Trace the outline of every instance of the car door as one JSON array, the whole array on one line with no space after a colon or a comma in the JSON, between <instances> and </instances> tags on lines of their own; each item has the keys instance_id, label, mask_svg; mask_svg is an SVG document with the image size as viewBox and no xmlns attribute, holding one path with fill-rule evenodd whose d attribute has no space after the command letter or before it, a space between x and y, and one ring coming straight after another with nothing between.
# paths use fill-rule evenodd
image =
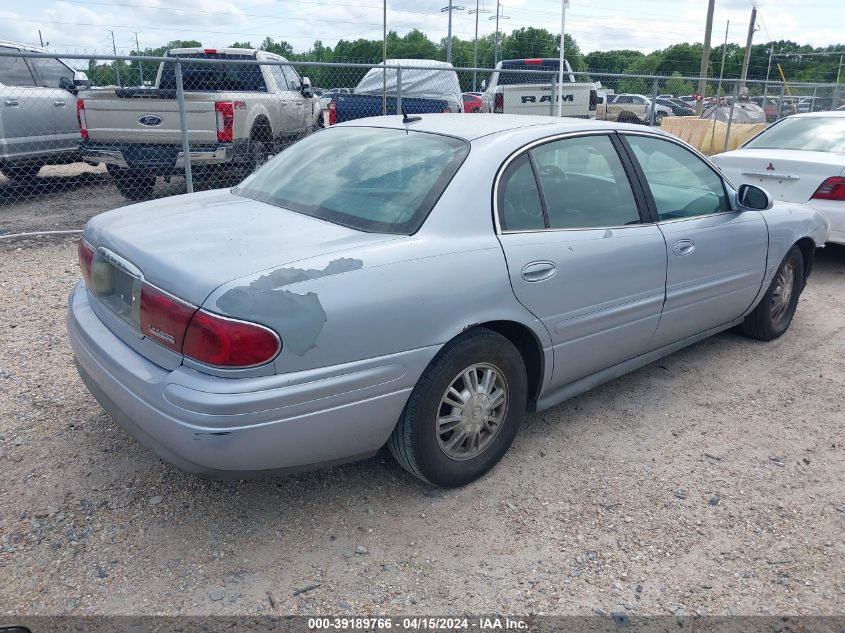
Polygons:
<instances>
[{"instance_id":1,"label":"car door","mask_svg":"<svg viewBox=\"0 0 845 633\"><path fill-rule=\"evenodd\" d=\"M279 117L278 127L276 131L277 140L281 140L283 144L289 142L294 137L297 126L297 119L296 106L292 99L292 92L289 88L287 78L281 65L271 65L270 69L277 87L277 92L276 97L280 112Z\"/></svg>"},{"instance_id":2,"label":"car door","mask_svg":"<svg viewBox=\"0 0 845 633\"><path fill-rule=\"evenodd\" d=\"M81 139L76 113L76 96L66 88L59 87L64 83L73 85L74 71L57 59L45 58L33 58L29 60L32 65L37 85L41 88L41 97L44 109L52 111L52 138L50 144L50 150L65 150L72 151L76 149Z\"/></svg>"},{"instance_id":3,"label":"car door","mask_svg":"<svg viewBox=\"0 0 845 633\"><path fill-rule=\"evenodd\" d=\"M295 134L298 136L304 135L308 126L307 118L310 114L310 103L311 99L306 99L302 93L302 82L297 72L290 66L281 66L282 70L287 80L288 86L290 90L290 100L293 105L294 117L293 116Z\"/></svg>"},{"instance_id":4,"label":"car door","mask_svg":"<svg viewBox=\"0 0 845 633\"><path fill-rule=\"evenodd\" d=\"M36 156L40 150L40 146L52 133L52 105L49 110L44 107L44 100L41 89L37 88L30 67L25 58L19 57L0 57L0 159L9 160L18 160ZM0 46L0 52L20 52L17 48Z\"/></svg>"},{"instance_id":5,"label":"car door","mask_svg":"<svg viewBox=\"0 0 845 633\"><path fill-rule=\"evenodd\" d=\"M618 141L612 132L565 137L541 143L517 154L507 163L497 180L496 201L499 234L515 295L521 303L546 325L554 345L554 369L550 388L559 387L645 352L658 325L665 292L666 257L663 236L655 224L644 220L646 209L641 193L631 187L632 167L617 153Z\"/></svg>"},{"instance_id":6,"label":"car door","mask_svg":"<svg viewBox=\"0 0 845 633\"><path fill-rule=\"evenodd\" d=\"M666 301L653 346L660 347L732 322L742 316L751 305L760 289L764 275L768 248L768 229L760 211L734 211L734 200L720 175L705 160L682 144L668 137L626 132L622 135L636 163L658 226L665 238L667 253Z\"/></svg>"}]
</instances>

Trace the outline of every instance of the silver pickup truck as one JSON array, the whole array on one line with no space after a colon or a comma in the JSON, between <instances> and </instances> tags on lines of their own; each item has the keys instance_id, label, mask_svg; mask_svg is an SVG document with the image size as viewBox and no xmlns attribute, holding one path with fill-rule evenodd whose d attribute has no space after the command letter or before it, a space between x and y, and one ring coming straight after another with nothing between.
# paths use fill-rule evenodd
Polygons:
<instances>
[{"instance_id":1,"label":"silver pickup truck","mask_svg":"<svg viewBox=\"0 0 845 633\"><path fill-rule=\"evenodd\" d=\"M198 175L234 169L244 175L250 173L270 156L291 142L309 133L320 125L319 99L313 96L308 78L301 78L283 57L263 51L237 48L188 48L171 50L167 56L182 58L183 85L191 166ZM129 199L143 199L151 196L157 177L179 174L185 169L174 62L165 62L160 65L155 87L91 90L80 93L77 108L82 138L81 149L84 161L105 164L120 192ZM242 60L246 62L278 62L274 64L238 63L190 63L191 59Z\"/></svg>"}]
</instances>

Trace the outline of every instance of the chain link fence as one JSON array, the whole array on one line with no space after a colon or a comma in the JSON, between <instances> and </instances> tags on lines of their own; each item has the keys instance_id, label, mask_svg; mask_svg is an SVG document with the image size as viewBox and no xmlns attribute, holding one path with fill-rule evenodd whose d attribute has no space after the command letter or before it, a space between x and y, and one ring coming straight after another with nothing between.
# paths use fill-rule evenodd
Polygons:
<instances>
[{"instance_id":1,"label":"chain link fence","mask_svg":"<svg viewBox=\"0 0 845 633\"><path fill-rule=\"evenodd\" d=\"M385 65L305 62L289 63L270 53L233 49L184 49L171 52L169 57L64 56L60 59L41 53L0 48L0 207L41 202L52 196L72 196L77 200L100 200L107 209L138 200L234 185L289 144L326 126L370 116L452 112L489 117L501 113L589 118L661 127L710 154L733 148L764 127L792 113L837 109L845 103L845 92L837 84L798 84L707 78L701 88L697 77L620 75L601 73L560 73L555 64L527 60L498 69L456 68L423 60L389 60Z\"/></svg>"}]
</instances>

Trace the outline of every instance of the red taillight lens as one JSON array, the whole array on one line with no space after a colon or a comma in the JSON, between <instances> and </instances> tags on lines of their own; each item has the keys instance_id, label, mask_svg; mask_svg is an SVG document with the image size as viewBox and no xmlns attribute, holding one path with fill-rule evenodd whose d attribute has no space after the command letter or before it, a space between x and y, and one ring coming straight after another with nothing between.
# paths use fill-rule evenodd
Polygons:
<instances>
[{"instance_id":1,"label":"red taillight lens","mask_svg":"<svg viewBox=\"0 0 845 633\"><path fill-rule=\"evenodd\" d=\"M211 48L207 48L203 49L203 52L208 55L211 54L217 54L217 49Z\"/></svg>"},{"instance_id":2,"label":"red taillight lens","mask_svg":"<svg viewBox=\"0 0 845 633\"><path fill-rule=\"evenodd\" d=\"M233 139L234 107L232 102L216 102L215 105L217 132L217 138L218 142L231 142Z\"/></svg>"},{"instance_id":3,"label":"red taillight lens","mask_svg":"<svg viewBox=\"0 0 845 633\"><path fill-rule=\"evenodd\" d=\"M503 113L504 105L504 93L496 93L494 96L494 113Z\"/></svg>"},{"instance_id":4,"label":"red taillight lens","mask_svg":"<svg viewBox=\"0 0 845 633\"><path fill-rule=\"evenodd\" d=\"M543 63L543 59L537 58L528 58L530 59L525 59L525 65L542 65Z\"/></svg>"},{"instance_id":5,"label":"red taillight lens","mask_svg":"<svg viewBox=\"0 0 845 633\"><path fill-rule=\"evenodd\" d=\"M220 367L245 367L263 364L272 360L279 353L281 346L279 339L271 330L259 325L225 318L200 310L193 316L185 336L183 351L184 355L203 363Z\"/></svg>"},{"instance_id":6,"label":"red taillight lens","mask_svg":"<svg viewBox=\"0 0 845 633\"><path fill-rule=\"evenodd\" d=\"M83 239L80 239L78 243L78 255L81 271L85 282L88 287L91 287L92 271L92 266L95 253L94 249Z\"/></svg>"},{"instance_id":7,"label":"red taillight lens","mask_svg":"<svg viewBox=\"0 0 845 633\"><path fill-rule=\"evenodd\" d=\"M80 99L77 99L76 106L77 114L77 118L80 130L81 136L84 140L89 140L85 110L84 100Z\"/></svg>"},{"instance_id":8,"label":"red taillight lens","mask_svg":"<svg viewBox=\"0 0 845 633\"><path fill-rule=\"evenodd\" d=\"M818 188L812 196L812 199L832 200L841 201L845 201L845 178L841 177L830 177L825 180Z\"/></svg>"},{"instance_id":9,"label":"red taillight lens","mask_svg":"<svg viewBox=\"0 0 845 633\"><path fill-rule=\"evenodd\" d=\"M140 328L142 334L159 344L178 353L182 351L186 330L197 308L181 301L144 283L141 289L140 298Z\"/></svg>"},{"instance_id":10,"label":"red taillight lens","mask_svg":"<svg viewBox=\"0 0 845 633\"><path fill-rule=\"evenodd\" d=\"M337 114L336 103L332 101L328 104L328 108L329 120L328 122L329 126L335 125L337 122Z\"/></svg>"}]
</instances>

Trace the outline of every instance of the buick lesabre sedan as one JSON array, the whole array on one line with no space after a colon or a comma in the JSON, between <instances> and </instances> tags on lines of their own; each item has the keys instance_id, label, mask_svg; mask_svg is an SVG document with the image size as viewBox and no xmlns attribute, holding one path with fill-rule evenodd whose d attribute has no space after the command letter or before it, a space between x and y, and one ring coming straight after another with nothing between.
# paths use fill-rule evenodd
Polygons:
<instances>
[{"instance_id":1,"label":"buick lesabre sedan","mask_svg":"<svg viewBox=\"0 0 845 633\"><path fill-rule=\"evenodd\" d=\"M675 138L636 126L524 116L470 117L440 114L406 119L398 116L360 120L316 133L283 152L235 188L152 201L98 215L87 224L78 250L84 279L71 293L67 327L82 380L105 409L140 441L180 468L209 476L234 477L334 464L370 456L386 443L400 464L417 477L440 486L460 486L481 476L499 461L514 439L526 411L542 410L717 332L739 325L751 337L770 341L786 332L828 226L825 218L806 206L776 203L757 186L733 187L706 159Z\"/></svg>"}]
</instances>

